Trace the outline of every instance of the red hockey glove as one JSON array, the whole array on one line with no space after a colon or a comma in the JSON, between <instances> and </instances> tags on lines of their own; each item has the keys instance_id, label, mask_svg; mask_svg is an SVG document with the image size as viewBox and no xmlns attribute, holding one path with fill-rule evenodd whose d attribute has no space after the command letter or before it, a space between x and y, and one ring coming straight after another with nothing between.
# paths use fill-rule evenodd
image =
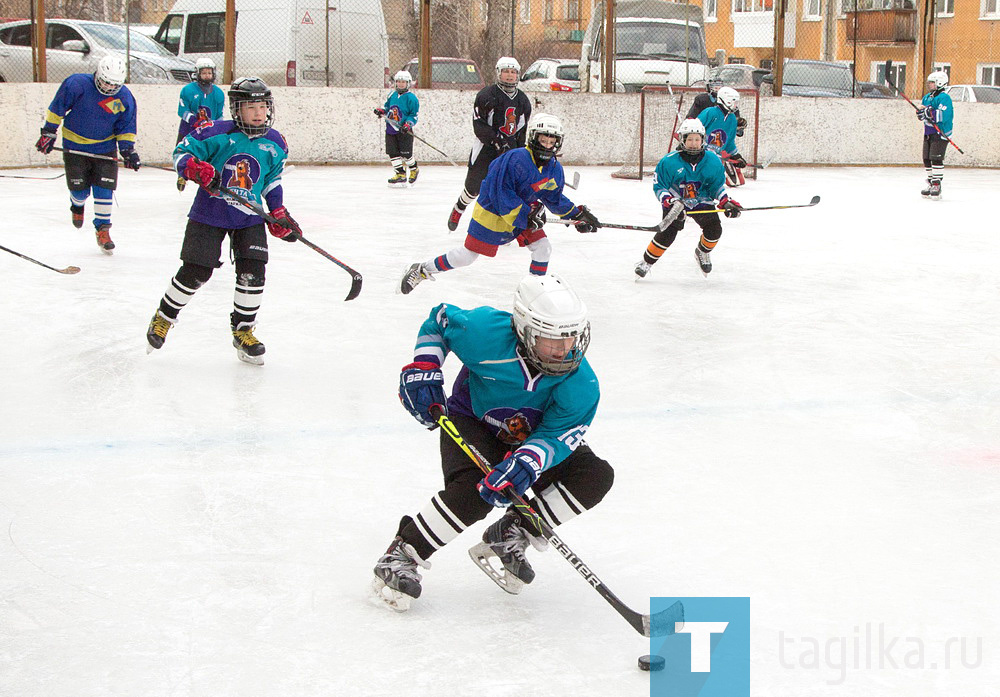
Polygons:
<instances>
[{"instance_id":1,"label":"red hockey glove","mask_svg":"<svg viewBox=\"0 0 1000 697\"><path fill-rule=\"evenodd\" d=\"M373 109L373 113L379 118L383 117L386 113L386 110L383 108L378 108L378 107Z\"/></svg>"},{"instance_id":2,"label":"red hockey glove","mask_svg":"<svg viewBox=\"0 0 1000 697\"><path fill-rule=\"evenodd\" d=\"M208 191L208 192L215 196L221 183L221 176L210 163L205 162L192 157L186 164L183 174L184 178L197 183Z\"/></svg>"},{"instance_id":3,"label":"red hockey glove","mask_svg":"<svg viewBox=\"0 0 1000 697\"><path fill-rule=\"evenodd\" d=\"M724 210L724 215L728 218L738 218L742 211L742 205L732 199L728 195L724 195L719 201L718 207Z\"/></svg>"},{"instance_id":4,"label":"red hockey glove","mask_svg":"<svg viewBox=\"0 0 1000 697\"><path fill-rule=\"evenodd\" d=\"M41 130L41 134L35 146L38 151L46 155L52 152L55 146L56 138L56 134L43 128Z\"/></svg>"},{"instance_id":5,"label":"red hockey glove","mask_svg":"<svg viewBox=\"0 0 1000 697\"><path fill-rule=\"evenodd\" d=\"M412 133L412 125L408 122L403 122L400 127L400 131L408 134Z\"/></svg>"},{"instance_id":6,"label":"red hockey glove","mask_svg":"<svg viewBox=\"0 0 1000 697\"><path fill-rule=\"evenodd\" d=\"M277 222L267 222L269 232L274 236L289 242L296 242L298 231L298 225L288 214L285 206L281 206L271 211L271 216L277 220Z\"/></svg>"}]
</instances>

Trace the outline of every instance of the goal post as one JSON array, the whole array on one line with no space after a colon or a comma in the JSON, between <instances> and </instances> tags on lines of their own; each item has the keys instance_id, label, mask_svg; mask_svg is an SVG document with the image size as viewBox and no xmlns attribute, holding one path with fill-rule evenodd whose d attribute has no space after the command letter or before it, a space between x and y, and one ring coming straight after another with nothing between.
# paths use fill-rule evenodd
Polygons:
<instances>
[{"instance_id":1,"label":"goal post","mask_svg":"<svg viewBox=\"0 0 1000 697\"><path fill-rule=\"evenodd\" d=\"M626 179L640 179L652 173L660 159L675 147L674 129L686 116L697 95L705 92L705 87L676 86L669 88L662 86L647 86L640 91L639 110L630 149L622 167L612 173L612 177ZM748 121L743 136L737 139L738 150L749 164L757 164L759 132L759 96L757 91L751 88L735 88L739 95L739 114ZM756 178L757 168L749 167L744 170L744 176L749 179Z\"/></svg>"}]
</instances>

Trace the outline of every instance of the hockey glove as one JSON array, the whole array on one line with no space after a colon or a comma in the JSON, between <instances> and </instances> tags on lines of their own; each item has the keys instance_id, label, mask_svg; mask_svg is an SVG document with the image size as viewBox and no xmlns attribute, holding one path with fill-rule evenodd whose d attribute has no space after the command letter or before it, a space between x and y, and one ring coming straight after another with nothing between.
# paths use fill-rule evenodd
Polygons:
<instances>
[{"instance_id":1,"label":"hockey glove","mask_svg":"<svg viewBox=\"0 0 1000 697\"><path fill-rule=\"evenodd\" d=\"M742 117L738 117L737 121L736 136L741 137L744 135L747 124L747 120Z\"/></svg>"},{"instance_id":2,"label":"hockey glove","mask_svg":"<svg viewBox=\"0 0 1000 697\"><path fill-rule=\"evenodd\" d=\"M729 162L735 167L740 169L745 168L747 164L745 160L742 155L737 153L730 157Z\"/></svg>"},{"instance_id":3,"label":"hockey glove","mask_svg":"<svg viewBox=\"0 0 1000 697\"><path fill-rule=\"evenodd\" d=\"M138 172L141 166L140 157L134 148L127 148L120 151L124 166Z\"/></svg>"},{"instance_id":4,"label":"hockey glove","mask_svg":"<svg viewBox=\"0 0 1000 697\"><path fill-rule=\"evenodd\" d=\"M183 172L184 178L197 183L208 191L211 195L216 195L221 182L221 176L211 164L191 157L188 161Z\"/></svg>"},{"instance_id":5,"label":"hockey glove","mask_svg":"<svg viewBox=\"0 0 1000 697\"><path fill-rule=\"evenodd\" d=\"M383 108L378 108L378 107L373 109L373 113L379 118L381 118L386 114L386 110Z\"/></svg>"},{"instance_id":6,"label":"hockey glove","mask_svg":"<svg viewBox=\"0 0 1000 697\"><path fill-rule=\"evenodd\" d=\"M728 197L728 195L724 195L719 201L718 207L724 210L724 215L728 218L738 218L742 211L742 205Z\"/></svg>"},{"instance_id":7,"label":"hockey glove","mask_svg":"<svg viewBox=\"0 0 1000 697\"><path fill-rule=\"evenodd\" d=\"M662 220L668 226L679 220L684 220L685 214L685 210L682 202L675 198L668 196L662 200L663 214Z\"/></svg>"},{"instance_id":8,"label":"hockey glove","mask_svg":"<svg viewBox=\"0 0 1000 697\"><path fill-rule=\"evenodd\" d=\"M919 120L923 121L925 120L928 107L923 106L916 109L916 115Z\"/></svg>"},{"instance_id":9,"label":"hockey glove","mask_svg":"<svg viewBox=\"0 0 1000 697\"><path fill-rule=\"evenodd\" d=\"M577 221L575 226L578 232L583 233L590 233L595 232L600 227L600 223L596 216L590 212L586 206L577 206L567 215L571 219Z\"/></svg>"},{"instance_id":10,"label":"hockey glove","mask_svg":"<svg viewBox=\"0 0 1000 697\"><path fill-rule=\"evenodd\" d=\"M498 133L492 143L498 154L502 154L507 151L515 147L516 142L513 136L508 135L504 133Z\"/></svg>"},{"instance_id":11,"label":"hockey glove","mask_svg":"<svg viewBox=\"0 0 1000 697\"><path fill-rule=\"evenodd\" d=\"M507 495L512 491L521 497L535 483L541 472L541 465L533 455L519 451L514 453L501 462L485 477L476 485L481 497L488 503L497 507L505 507L511 502Z\"/></svg>"},{"instance_id":12,"label":"hockey glove","mask_svg":"<svg viewBox=\"0 0 1000 697\"><path fill-rule=\"evenodd\" d=\"M406 410L420 423L432 431L438 425L430 412L431 406L438 405L447 413L446 400L443 388L443 374L439 365L429 362L414 362L403 367L400 378L399 399Z\"/></svg>"},{"instance_id":13,"label":"hockey glove","mask_svg":"<svg viewBox=\"0 0 1000 697\"><path fill-rule=\"evenodd\" d=\"M402 133L411 134L412 132L412 124L408 122L403 122L400 126L400 130Z\"/></svg>"},{"instance_id":14,"label":"hockey glove","mask_svg":"<svg viewBox=\"0 0 1000 697\"><path fill-rule=\"evenodd\" d=\"M922 120L929 125L935 124L937 120L936 116L937 110L932 107L928 106L923 108L923 115Z\"/></svg>"},{"instance_id":15,"label":"hockey glove","mask_svg":"<svg viewBox=\"0 0 1000 697\"><path fill-rule=\"evenodd\" d=\"M38 151L46 155L52 152L55 146L56 138L56 133L42 128L40 137L35 146Z\"/></svg>"},{"instance_id":16,"label":"hockey glove","mask_svg":"<svg viewBox=\"0 0 1000 697\"><path fill-rule=\"evenodd\" d=\"M542 229L546 222L546 207L540 202L537 201L532 204L527 220L527 230L538 230Z\"/></svg>"},{"instance_id":17,"label":"hockey glove","mask_svg":"<svg viewBox=\"0 0 1000 697\"><path fill-rule=\"evenodd\" d=\"M271 216L277 220L277 222L267 222L267 226L270 233L274 236L289 242L296 242L299 229L297 224L291 217L283 205L271 211Z\"/></svg>"}]
</instances>

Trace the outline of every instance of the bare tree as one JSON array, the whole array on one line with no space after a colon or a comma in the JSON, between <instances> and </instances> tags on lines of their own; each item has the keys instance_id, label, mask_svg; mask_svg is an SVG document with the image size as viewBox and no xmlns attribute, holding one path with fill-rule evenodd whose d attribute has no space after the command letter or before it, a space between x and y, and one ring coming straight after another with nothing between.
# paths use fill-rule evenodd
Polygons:
<instances>
[{"instance_id":1,"label":"bare tree","mask_svg":"<svg viewBox=\"0 0 1000 697\"><path fill-rule=\"evenodd\" d=\"M475 56L486 75L491 75L492 67L499 57L510 54L511 18L511 12L514 0L488 0L486 25L479 55Z\"/></svg>"}]
</instances>

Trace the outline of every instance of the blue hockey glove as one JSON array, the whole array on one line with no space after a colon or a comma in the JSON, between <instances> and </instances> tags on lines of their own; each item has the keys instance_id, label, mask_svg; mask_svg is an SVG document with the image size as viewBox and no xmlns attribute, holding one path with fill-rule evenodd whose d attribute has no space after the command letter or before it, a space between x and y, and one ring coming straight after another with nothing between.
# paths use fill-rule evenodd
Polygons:
<instances>
[{"instance_id":1,"label":"blue hockey glove","mask_svg":"<svg viewBox=\"0 0 1000 697\"><path fill-rule=\"evenodd\" d=\"M400 378L399 398L403 406L416 420L429 429L433 430L438 424L430 413L431 406L438 405L447 413L446 400L443 388L443 374L439 365L429 362L414 362L403 367Z\"/></svg>"},{"instance_id":2,"label":"blue hockey glove","mask_svg":"<svg viewBox=\"0 0 1000 697\"><path fill-rule=\"evenodd\" d=\"M138 154L133 147L120 151L124 165L129 168L135 171L139 171L141 164L140 159Z\"/></svg>"},{"instance_id":3,"label":"blue hockey glove","mask_svg":"<svg viewBox=\"0 0 1000 697\"><path fill-rule=\"evenodd\" d=\"M521 452L516 452L498 464L477 486L480 496L488 503L497 507L505 507L511 502L507 497L505 492L512 490L522 497L541 474L541 467L536 458L529 454Z\"/></svg>"}]
</instances>

